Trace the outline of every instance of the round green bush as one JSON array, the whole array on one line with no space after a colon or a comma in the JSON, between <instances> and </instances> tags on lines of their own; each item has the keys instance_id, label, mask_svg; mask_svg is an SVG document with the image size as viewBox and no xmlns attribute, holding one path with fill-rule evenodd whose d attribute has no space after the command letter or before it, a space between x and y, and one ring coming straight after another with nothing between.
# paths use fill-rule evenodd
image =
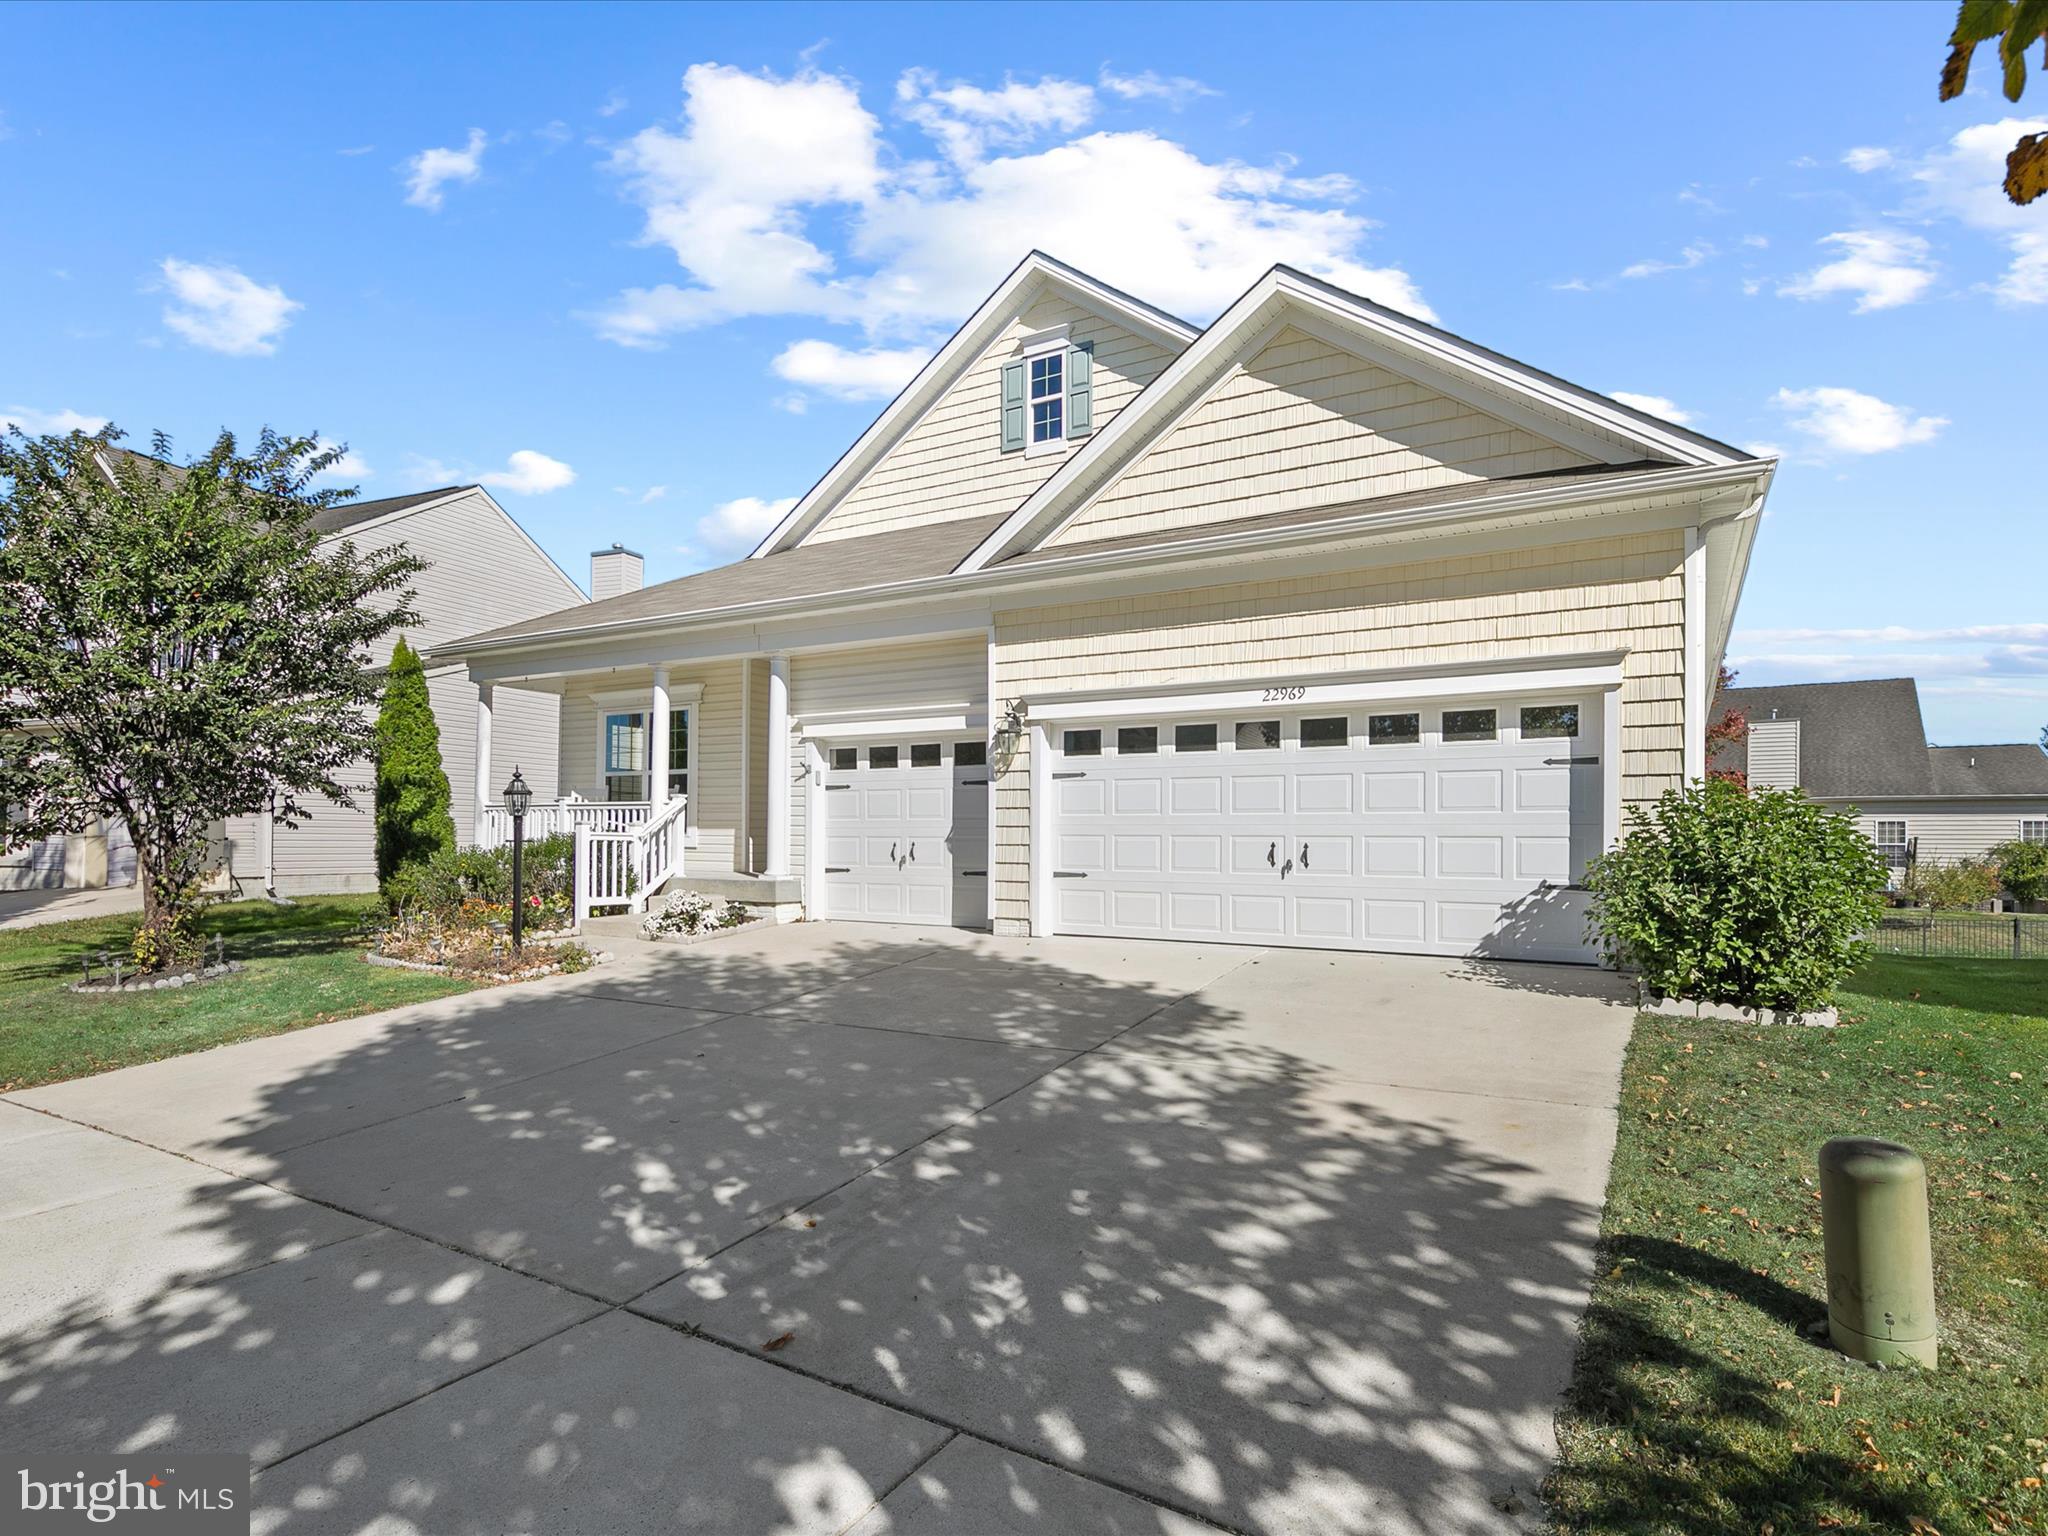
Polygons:
<instances>
[{"instance_id":1,"label":"round green bush","mask_svg":"<svg viewBox=\"0 0 2048 1536\"><path fill-rule=\"evenodd\" d=\"M2029 902L2048 900L2048 845L2013 840L1991 850L1991 856L1998 864L1999 876L2005 888L2017 900Z\"/></svg>"},{"instance_id":2,"label":"round green bush","mask_svg":"<svg viewBox=\"0 0 2048 1536\"><path fill-rule=\"evenodd\" d=\"M1839 980L1867 953L1864 939L1880 918L1886 867L1869 839L1848 818L1827 811L1796 790L1748 790L1727 781L1697 781L1685 789L1667 791L1653 810L1631 807L1627 833L1617 848L1592 862L1586 881L1594 896L1588 927L1613 962L1639 971L1652 992L1669 997L1803 1012L1827 1005Z\"/></svg>"}]
</instances>

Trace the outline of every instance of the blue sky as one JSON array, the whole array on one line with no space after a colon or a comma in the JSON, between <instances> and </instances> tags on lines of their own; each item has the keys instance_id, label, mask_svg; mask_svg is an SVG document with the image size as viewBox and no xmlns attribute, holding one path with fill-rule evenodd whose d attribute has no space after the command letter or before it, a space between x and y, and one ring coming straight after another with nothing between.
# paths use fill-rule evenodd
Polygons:
<instances>
[{"instance_id":1,"label":"blue sky","mask_svg":"<svg viewBox=\"0 0 2048 1536\"><path fill-rule=\"evenodd\" d=\"M1917 674L1931 735L1943 742L2032 739L2048 719L2048 629L2038 546L2048 504L2041 360L2048 333L2048 206L2011 210L1996 191L2004 150L2025 127L2048 128L2048 84L2021 111L1998 98L1989 54L1964 101L1935 101L1949 5L1860 6L1851 28L1837 6L1174 7L13 7L0 98L0 280L10 301L0 349L0 415L34 429L113 418L139 442L158 426L194 452L221 426L313 431L345 444L366 497L480 477L575 577L614 538L646 551L652 580L733 558L853 440L913 365L1032 244L1199 322L1279 259L1322 274L1593 388L1663 401L1703 432L1786 455L1729 654L1748 682Z\"/></svg>"}]
</instances>

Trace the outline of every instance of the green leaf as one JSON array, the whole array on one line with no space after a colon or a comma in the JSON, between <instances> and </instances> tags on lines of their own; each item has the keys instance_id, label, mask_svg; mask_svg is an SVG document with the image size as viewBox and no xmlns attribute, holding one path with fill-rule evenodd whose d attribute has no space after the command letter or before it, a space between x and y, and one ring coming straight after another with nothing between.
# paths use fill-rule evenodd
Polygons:
<instances>
[{"instance_id":1,"label":"green leaf","mask_svg":"<svg viewBox=\"0 0 2048 1536\"><path fill-rule=\"evenodd\" d=\"M2020 205L2029 204L2048 191L2048 132L2023 137L2008 156L2004 188L2011 201Z\"/></svg>"}]
</instances>

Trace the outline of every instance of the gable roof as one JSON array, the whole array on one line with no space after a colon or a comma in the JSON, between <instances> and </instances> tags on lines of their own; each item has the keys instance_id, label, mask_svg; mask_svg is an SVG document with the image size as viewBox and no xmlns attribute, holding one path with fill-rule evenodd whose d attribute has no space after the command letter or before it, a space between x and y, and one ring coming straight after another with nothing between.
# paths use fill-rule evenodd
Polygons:
<instances>
[{"instance_id":1,"label":"gable roof","mask_svg":"<svg viewBox=\"0 0 2048 1536\"><path fill-rule=\"evenodd\" d=\"M321 509L311 519L312 526L324 535L343 531L378 518L411 510L464 492L482 489L477 484L447 486L432 490L368 501L352 501Z\"/></svg>"},{"instance_id":2,"label":"gable roof","mask_svg":"<svg viewBox=\"0 0 2048 1536\"><path fill-rule=\"evenodd\" d=\"M1810 796L1827 799L1931 795L1935 790L1916 686L1911 677L1873 680L1729 689L1720 694L1714 706L1740 709L1751 723L1773 719L1797 719L1800 723L1800 783ZM1746 750L1738 747L1742 760L1746 765Z\"/></svg>"},{"instance_id":3,"label":"gable roof","mask_svg":"<svg viewBox=\"0 0 2048 1536\"><path fill-rule=\"evenodd\" d=\"M1022 260L877 417L869 427L762 540L749 559L786 551L801 542L995 340L1005 326L1047 287L1065 289L1080 300L1176 350L1195 340L1199 328L1034 249Z\"/></svg>"},{"instance_id":4,"label":"gable roof","mask_svg":"<svg viewBox=\"0 0 2048 1536\"><path fill-rule=\"evenodd\" d=\"M1935 794L1947 796L1980 796L2021 795L2048 798L2048 753L2032 743L1933 747L1929 749Z\"/></svg>"},{"instance_id":5,"label":"gable roof","mask_svg":"<svg viewBox=\"0 0 2048 1536\"><path fill-rule=\"evenodd\" d=\"M1194 407L1283 324L1291 324L1603 463L1617 464L1648 459L1675 465L1731 465L1755 460L1745 451L1659 419L1284 265L1275 265L1107 424L1074 453L962 565L963 572L981 569L1051 538L1149 444Z\"/></svg>"}]
</instances>

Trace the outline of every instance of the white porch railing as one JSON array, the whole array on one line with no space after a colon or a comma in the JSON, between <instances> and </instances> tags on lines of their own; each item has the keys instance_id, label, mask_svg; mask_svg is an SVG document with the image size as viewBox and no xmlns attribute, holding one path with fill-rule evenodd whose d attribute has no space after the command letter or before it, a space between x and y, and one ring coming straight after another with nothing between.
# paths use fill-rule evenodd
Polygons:
<instances>
[{"instance_id":1,"label":"white porch railing","mask_svg":"<svg viewBox=\"0 0 2048 1536\"><path fill-rule=\"evenodd\" d=\"M592 824L594 819L572 819L575 921L582 923L594 908L624 905L633 912L645 911L649 895L682 870L685 844L685 798L678 797L665 803L658 814L621 830Z\"/></svg>"},{"instance_id":2,"label":"white porch railing","mask_svg":"<svg viewBox=\"0 0 2048 1536\"><path fill-rule=\"evenodd\" d=\"M572 796L553 803L535 802L526 813L524 834L528 841L575 830L579 825L603 833L632 832L651 820L654 808L647 802L593 802ZM511 844L511 818L501 804L485 805L476 838L477 846L488 849ZM681 806L683 797L677 797L666 804Z\"/></svg>"}]
</instances>

